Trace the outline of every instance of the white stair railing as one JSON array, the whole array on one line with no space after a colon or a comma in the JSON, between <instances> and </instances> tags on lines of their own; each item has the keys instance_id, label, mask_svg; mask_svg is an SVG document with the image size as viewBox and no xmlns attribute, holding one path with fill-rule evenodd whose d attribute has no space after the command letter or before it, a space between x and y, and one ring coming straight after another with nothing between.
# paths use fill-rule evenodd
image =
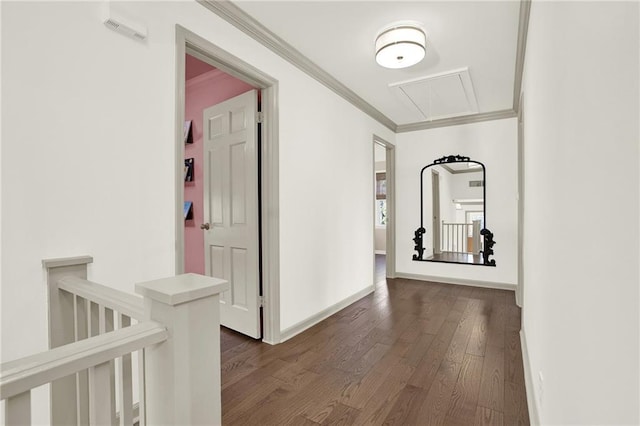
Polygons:
<instances>
[{"instance_id":1,"label":"white stair railing","mask_svg":"<svg viewBox=\"0 0 640 426\"><path fill-rule=\"evenodd\" d=\"M87 266L93 259L89 256L44 260L43 264L47 271L49 310L49 351L5 363L0 366L0 396L5 402L5 425L31 424L31 404L30 389L50 382L51 408L51 425L133 425L135 421L141 424L221 424L220 391L219 293L229 288L226 281L194 274L187 274L165 279L136 284L136 292L144 297L128 294L87 280ZM132 353L138 353L139 408L134 411Z\"/></svg>"},{"instance_id":2,"label":"white stair railing","mask_svg":"<svg viewBox=\"0 0 640 426\"><path fill-rule=\"evenodd\" d=\"M443 221L441 235L441 252L464 253L468 253L479 254L482 249L482 242L480 234L481 221L473 221L473 223L447 223Z\"/></svg>"}]
</instances>

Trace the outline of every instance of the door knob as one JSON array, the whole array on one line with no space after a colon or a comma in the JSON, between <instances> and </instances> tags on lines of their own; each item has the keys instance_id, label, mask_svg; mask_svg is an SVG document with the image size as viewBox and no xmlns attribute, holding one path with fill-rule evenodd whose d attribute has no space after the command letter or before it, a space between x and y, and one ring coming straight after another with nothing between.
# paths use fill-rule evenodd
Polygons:
<instances>
[{"instance_id":1,"label":"door knob","mask_svg":"<svg viewBox=\"0 0 640 426\"><path fill-rule=\"evenodd\" d=\"M209 223L205 223L200 225L200 229L204 230L208 230L210 229L210 225Z\"/></svg>"}]
</instances>

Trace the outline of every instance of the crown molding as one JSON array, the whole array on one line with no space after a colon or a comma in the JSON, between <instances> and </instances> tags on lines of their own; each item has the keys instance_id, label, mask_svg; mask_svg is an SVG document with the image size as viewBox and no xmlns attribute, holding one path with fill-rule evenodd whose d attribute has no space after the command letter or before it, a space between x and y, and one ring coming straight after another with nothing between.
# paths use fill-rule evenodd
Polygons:
<instances>
[{"instance_id":1,"label":"crown molding","mask_svg":"<svg viewBox=\"0 0 640 426\"><path fill-rule=\"evenodd\" d=\"M509 109L510 110L505 110L482 113L458 117L454 117L438 120L417 122L413 123L398 125L395 133L401 133L428 129L451 126L475 123L516 117L517 113L513 110Z\"/></svg>"},{"instance_id":2,"label":"crown molding","mask_svg":"<svg viewBox=\"0 0 640 426\"><path fill-rule=\"evenodd\" d=\"M254 18L228 0L196 0L200 4L236 27L321 83L394 132L398 125L393 121L335 78L306 57L296 49L267 28Z\"/></svg>"},{"instance_id":3,"label":"crown molding","mask_svg":"<svg viewBox=\"0 0 640 426\"><path fill-rule=\"evenodd\" d=\"M531 0L520 0L520 9L517 44L514 85L513 108L514 111L518 112L519 108L523 77L526 46L531 4Z\"/></svg>"}]
</instances>

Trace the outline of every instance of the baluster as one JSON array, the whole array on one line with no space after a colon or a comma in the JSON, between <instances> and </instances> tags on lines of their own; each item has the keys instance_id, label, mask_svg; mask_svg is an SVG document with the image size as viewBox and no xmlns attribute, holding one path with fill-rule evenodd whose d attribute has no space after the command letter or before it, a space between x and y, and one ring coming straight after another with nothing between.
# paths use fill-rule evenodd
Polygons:
<instances>
[{"instance_id":1,"label":"baluster","mask_svg":"<svg viewBox=\"0 0 640 426\"><path fill-rule=\"evenodd\" d=\"M113 365L113 361L104 362L89 369L89 378L90 424L95 425L116 425L115 406L115 388L114 383L115 377ZM102 334L113 330L113 312L112 310L91 302L90 329L91 336Z\"/></svg>"},{"instance_id":2,"label":"baluster","mask_svg":"<svg viewBox=\"0 0 640 426\"><path fill-rule=\"evenodd\" d=\"M77 396L77 407L78 425L89 425L89 393L88 370L77 372L76 376ZM87 305L88 301L82 297L76 296L75 299L75 341L86 339L89 335L88 324L88 310Z\"/></svg>"},{"instance_id":3,"label":"baluster","mask_svg":"<svg viewBox=\"0 0 640 426\"><path fill-rule=\"evenodd\" d=\"M145 366L145 351L146 350L142 349L137 352L138 364L138 382L139 384L138 389L139 403L138 418L138 422L140 426L146 426L146 384L145 379L146 375Z\"/></svg>"},{"instance_id":4,"label":"baluster","mask_svg":"<svg viewBox=\"0 0 640 426\"><path fill-rule=\"evenodd\" d=\"M8 426L19 425L31 425L31 390L16 395L5 400L4 424Z\"/></svg>"},{"instance_id":5,"label":"baluster","mask_svg":"<svg viewBox=\"0 0 640 426\"><path fill-rule=\"evenodd\" d=\"M132 377L132 367L131 354L127 354L120 358L117 363L117 371L120 386L119 399L120 411L119 422L121 426L133 426L133 400ZM119 329L127 327L131 325L131 318L125 315L119 314L118 317L118 327Z\"/></svg>"}]
</instances>

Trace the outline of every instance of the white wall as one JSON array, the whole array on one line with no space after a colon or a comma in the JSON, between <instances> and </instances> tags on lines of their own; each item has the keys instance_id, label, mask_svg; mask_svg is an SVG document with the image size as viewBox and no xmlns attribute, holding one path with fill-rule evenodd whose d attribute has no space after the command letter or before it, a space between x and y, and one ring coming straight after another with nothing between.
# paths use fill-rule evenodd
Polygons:
<instances>
[{"instance_id":1,"label":"white wall","mask_svg":"<svg viewBox=\"0 0 640 426\"><path fill-rule=\"evenodd\" d=\"M46 349L46 294L42 258L89 254L96 258L89 271L90 279L132 292L134 283L174 274L175 244L174 220L175 24L182 25L279 80L280 119L281 321L282 330L372 285L373 213L371 199L371 142L373 133L393 142L395 135L341 98L195 2L124 2L115 4L122 15L147 26L149 38L139 43L107 29L100 21L99 2L2 2L2 206L2 360L8 360ZM332 164L329 175L323 165Z\"/></svg>"},{"instance_id":2,"label":"white wall","mask_svg":"<svg viewBox=\"0 0 640 426\"><path fill-rule=\"evenodd\" d=\"M470 280L512 285L516 284L517 276L517 161L516 155L517 141L517 119L506 119L452 127L448 127L398 134L396 138L397 178L396 190L397 194L397 273L446 278L450 280ZM421 168L443 155L465 155L474 160L484 163L486 168L487 191L486 210L487 226L495 235L496 267L475 266L411 261L414 253L413 234L420 224L419 189ZM431 223L425 213L426 243L429 239Z\"/></svg>"},{"instance_id":3,"label":"white wall","mask_svg":"<svg viewBox=\"0 0 640 426\"><path fill-rule=\"evenodd\" d=\"M454 199L483 199L483 194L482 187L469 187L469 181L481 181L483 178L482 173L480 170L479 172L454 174L452 177L452 194Z\"/></svg>"},{"instance_id":4,"label":"white wall","mask_svg":"<svg viewBox=\"0 0 640 426\"><path fill-rule=\"evenodd\" d=\"M527 389L534 403L529 406L544 425L639 425L639 270L639 123L639 7L637 2L533 2L527 43L524 94L525 194L523 331L527 345L532 381ZM541 393L537 372L542 372L544 379ZM607 164L607 173L602 172L601 164Z\"/></svg>"}]
</instances>

